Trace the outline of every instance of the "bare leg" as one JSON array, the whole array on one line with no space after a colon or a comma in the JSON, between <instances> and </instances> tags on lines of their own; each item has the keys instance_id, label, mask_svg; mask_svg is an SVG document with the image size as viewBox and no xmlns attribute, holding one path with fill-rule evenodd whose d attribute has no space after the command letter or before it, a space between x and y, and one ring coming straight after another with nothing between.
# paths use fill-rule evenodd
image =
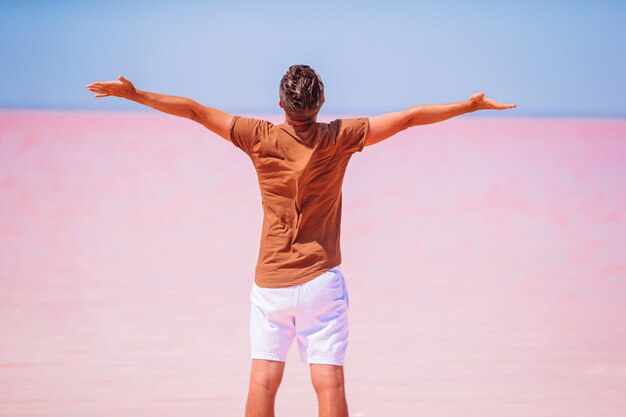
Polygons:
<instances>
[{"instance_id":1,"label":"bare leg","mask_svg":"<svg viewBox=\"0 0 626 417\"><path fill-rule=\"evenodd\" d=\"M250 382L245 414L246 417L274 417L274 405L275 397L283 376L285 362L270 360L252 359Z\"/></svg>"},{"instance_id":2,"label":"bare leg","mask_svg":"<svg viewBox=\"0 0 626 417\"><path fill-rule=\"evenodd\" d=\"M343 366L338 365L316 364L310 364L311 378L313 384L318 398L319 410L319 417L348 417L348 409L345 395Z\"/></svg>"}]
</instances>

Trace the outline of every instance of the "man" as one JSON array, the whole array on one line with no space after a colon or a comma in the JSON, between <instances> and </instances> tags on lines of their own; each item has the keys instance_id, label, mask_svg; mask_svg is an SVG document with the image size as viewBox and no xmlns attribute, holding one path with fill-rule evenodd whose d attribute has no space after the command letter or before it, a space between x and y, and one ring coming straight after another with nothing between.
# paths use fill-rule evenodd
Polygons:
<instances>
[{"instance_id":1,"label":"man","mask_svg":"<svg viewBox=\"0 0 626 417\"><path fill-rule=\"evenodd\" d=\"M290 67L280 82L278 104L285 114L285 122L277 125L262 120L231 115L188 98L162 95L136 89L130 81L120 75L119 81L95 82L86 87L98 97L117 96L149 106L157 110L196 121L245 152L254 164L258 176L264 213L259 255L250 294L250 333L252 365L245 417L274 417L274 400L282 378L287 354L293 339L297 339L301 361L309 363L312 382L319 400L319 417L348 417L348 410L345 397L343 368L348 340L348 292L341 269L340 234L341 206L341 187L347 165L352 155L409 127L433 123L478 110L515 108L514 104L501 104L478 93L461 102L415 106L402 111L383 114L369 118L338 119L328 123L317 123L317 116L324 101L324 84L314 70L307 65L295 65Z\"/></svg>"}]
</instances>

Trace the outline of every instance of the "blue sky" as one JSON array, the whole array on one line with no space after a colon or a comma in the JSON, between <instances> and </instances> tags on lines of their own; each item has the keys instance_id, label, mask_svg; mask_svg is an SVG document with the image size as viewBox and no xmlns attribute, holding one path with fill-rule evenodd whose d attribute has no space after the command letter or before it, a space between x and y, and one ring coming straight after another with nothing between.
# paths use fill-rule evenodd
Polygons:
<instances>
[{"instance_id":1,"label":"blue sky","mask_svg":"<svg viewBox=\"0 0 626 417\"><path fill-rule=\"evenodd\" d=\"M231 1L110 1L0 2L0 108L51 108L101 110L154 110L117 98L96 99L84 86L94 81L113 80L122 73L140 89L187 97L230 112L278 112L277 91L280 78L290 64L309 64L319 72L326 86L325 113L366 114L397 110L418 104L460 101L479 91L504 103L517 103L516 116L626 116L626 2L456 1L318 1L314 2L280 1L255 2Z\"/></svg>"}]
</instances>

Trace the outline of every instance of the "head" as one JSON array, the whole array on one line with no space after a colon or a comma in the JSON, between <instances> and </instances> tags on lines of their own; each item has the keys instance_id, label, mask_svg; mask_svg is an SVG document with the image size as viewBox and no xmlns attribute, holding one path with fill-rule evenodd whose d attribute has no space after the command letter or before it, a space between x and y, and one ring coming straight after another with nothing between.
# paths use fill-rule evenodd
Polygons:
<instances>
[{"instance_id":1,"label":"head","mask_svg":"<svg viewBox=\"0 0 626 417\"><path fill-rule=\"evenodd\" d=\"M312 68L307 65L292 65L281 79L279 91L280 100L279 105L285 112L288 118L295 121L307 121L315 118L324 102L324 86L320 77Z\"/></svg>"}]
</instances>

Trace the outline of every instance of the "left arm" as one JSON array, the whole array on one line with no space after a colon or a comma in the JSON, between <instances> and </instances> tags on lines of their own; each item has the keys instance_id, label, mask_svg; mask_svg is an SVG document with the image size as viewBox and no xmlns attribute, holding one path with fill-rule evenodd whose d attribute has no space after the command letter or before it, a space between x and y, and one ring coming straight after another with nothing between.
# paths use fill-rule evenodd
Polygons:
<instances>
[{"instance_id":1,"label":"left arm","mask_svg":"<svg viewBox=\"0 0 626 417\"><path fill-rule=\"evenodd\" d=\"M369 118L369 128L366 140L364 146L369 146L384 140L410 127L440 122L460 115L478 110L491 109L502 110L516 107L516 104L502 104L490 99L485 98L483 93L476 93L465 101L442 104L438 104L418 105L402 111L386 113Z\"/></svg>"}]
</instances>

